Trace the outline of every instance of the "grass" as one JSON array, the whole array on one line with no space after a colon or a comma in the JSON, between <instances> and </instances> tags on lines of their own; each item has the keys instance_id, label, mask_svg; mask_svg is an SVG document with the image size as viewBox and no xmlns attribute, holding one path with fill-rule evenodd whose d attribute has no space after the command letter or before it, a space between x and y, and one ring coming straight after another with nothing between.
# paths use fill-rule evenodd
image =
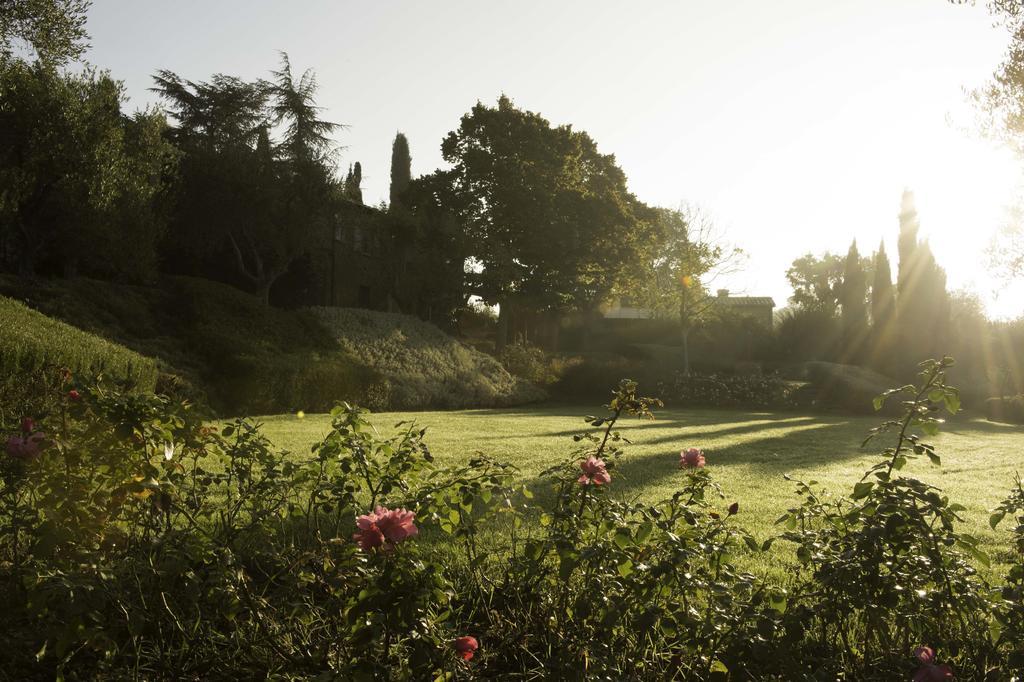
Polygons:
<instances>
[{"instance_id":1,"label":"grass","mask_svg":"<svg viewBox=\"0 0 1024 682\"><path fill-rule=\"evenodd\" d=\"M154 360L126 348L42 314L17 301L0 296L0 370L5 378L42 369L46 367L66 367L75 372L95 373L102 372L116 379L133 381L141 390L153 390L157 377L157 368Z\"/></svg>"},{"instance_id":2,"label":"grass","mask_svg":"<svg viewBox=\"0 0 1024 682\"><path fill-rule=\"evenodd\" d=\"M773 521L797 501L793 487L782 475L821 482L832 494L846 494L892 440L874 441L862 450L860 445L869 429L878 424L881 418L812 415L800 413L662 409L654 421L623 421L621 431L632 443L614 474L611 493L654 503L671 496L683 474L676 468L680 448L700 446L726 496L722 508L737 500L741 506L739 520L761 540L779 532ZM538 472L573 453L575 444L570 436L586 427L581 418L588 410L577 406L545 405L508 409L374 414L372 422L385 433L396 421L413 420L429 428L427 440L440 465L463 463L477 450L520 467L525 483L540 485ZM981 538L985 550L994 560L993 570L1000 573L1011 559L1008 522L995 531L988 527L988 510L1000 502L1011 487L1024 443L1024 428L972 418L952 420L934 441L944 465L933 467L926 459L913 461L903 472L943 489L951 499L966 506L964 530ZM262 417L267 435L277 446L303 453L326 433L330 423L327 415ZM792 558L791 546L779 542L769 556L755 560L775 572Z\"/></svg>"}]
</instances>

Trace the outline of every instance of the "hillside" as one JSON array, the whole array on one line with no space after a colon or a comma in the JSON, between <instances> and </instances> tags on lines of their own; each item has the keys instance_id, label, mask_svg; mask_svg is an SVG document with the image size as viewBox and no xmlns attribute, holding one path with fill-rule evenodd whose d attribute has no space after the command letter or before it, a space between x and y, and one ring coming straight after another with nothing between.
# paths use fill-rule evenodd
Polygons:
<instances>
[{"instance_id":1,"label":"hillside","mask_svg":"<svg viewBox=\"0 0 1024 682\"><path fill-rule=\"evenodd\" d=\"M10 276L0 276L0 294L25 303L10 301L4 309L11 320L0 339L0 359L17 357L25 364L26 344L35 344L31 357L64 358L60 363L85 370L102 358L107 371L145 362L147 386L185 395L221 414L265 414L296 410L325 411L341 399L380 409L415 409L433 407L482 407L523 403L544 398L539 390L510 376L495 359L469 349L436 328L411 317L360 310L285 310L266 307L254 297L229 286L193 277L163 277L153 286L126 285L87 279L30 281Z\"/></svg>"},{"instance_id":2,"label":"hillside","mask_svg":"<svg viewBox=\"0 0 1024 682\"><path fill-rule=\"evenodd\" d=\"M509 374L495 358L470 348L444 333L435 326L410 316L355 309L329 308L310 308L317 318L335 335L343 350L362 363L383 375L391 386L389 404L396 409L415 409L421 406L451 408L505 406L543 400L546 396L541 389Z\"/></svg>"}]
</instances>

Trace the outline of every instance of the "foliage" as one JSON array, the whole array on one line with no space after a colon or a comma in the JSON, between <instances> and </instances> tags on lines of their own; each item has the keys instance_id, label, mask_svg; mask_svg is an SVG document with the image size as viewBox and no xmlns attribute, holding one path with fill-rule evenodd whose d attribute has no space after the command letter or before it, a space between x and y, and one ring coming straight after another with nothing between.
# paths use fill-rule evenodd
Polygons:
<instances>
[{"instance_id":1,"label":"foliage","mask_svg":"<svg viewBox=\"0 0 1024 682\"><path fill-rule=\"evenodd\" d=\"M90 4L89 0L0 0L0 62L11 58L18 49L28 47L38 60L49 65L60 65L80 57L88 46L86 42L89 37L85 29L86 17Z\"/></svg>"},{"instance_id":2,"label":"foliage","mask_svg":"<svg viewBox=\"0 0 1024 682\"><path fill-rule=\"evenodd\" d=\"M509 373L539 386L547 386L560 379L559 364L556 359L550 356L542 349L525 341L518 340L503 349L499 357L502 364Z\"/></svg>"},{"instance_id":3,"label":"foliage","mask_svg":"<svg viewBox=\"0 0 1024 682\"><path fill-rule=\"evenodd\" d=\"M867 302L868 298L867 277L855 240L851 245L843 266L843 278L839 298L841 309L841 320L845 335L848 354L856 354L864 349L857 347L863 345L868 326Z\"/></svg>"},{"instance_id":4,"label":"foliage","mask_svg":"<svg viewBox=\"0 0 1024 682\"><path fill-rule=\"evenodd\" d=\"M344 351L361 363L381 373L390 383L391 407L395 409L484 407L520 404L543 399L543 390L510 375L497 360L467 347L441 332L437 327L408 316L351 309L329 308L314 308L315 315L338 339Z\"/></svg>"},{"instance_id":5,"label":"foliage","mask_svg":"<svg viewBox=\"0 0 1024 682\"><path fill-rule=\"evenodd\" d=\"M642 504L629 495L628 441L619 432L623 417L650 418L657 401L641 397L634 382L623 381L600 416L590 416L569 457L541 474L542 499L514 482L515 469L478 454L462 466L439 467L425 442L425 430L405 422L380 436L358 408L341 404L332 411L329 431L306 454L277 452L250 420L238 419L217 430L203 425L186 405L74 381L64 385L51 411L0 424L8 441L0 469L0 582L9 601L0 616L0 642L9 653L7 673L106 677L128 669L153 677L241 676L433 679L536 677L615 679L893 679L944 665L966 680L1012 672L999 666L1021 646L1021 576L1013 569L1001 593L991 590L972 565L990 561L975 538L958 530L962 508L933 487L900 473L911 458L940 458L924 437L938 430L937 408L958 411L958 393L943 382L949 360L923 364L922 381L879 397L905 396L903 416L879 426L871 437L896 437L848 496L829 497L813 482L797 483L798 503L778 521L779 536L757 540L740 523L745 511L714 483L715 454L690 447L679 454L677 491L659 504ZM801 567L783 583L745 571L742 558L768 552L773 543L793 548ZM1019 541L1024 515L1020 481L990 521L1014 518Z\"/></svg>"},{"instance_id":6,"label":"foliage","mask_svg":"<svg viewBox=\"0 0 1024 682\"><path fill-rule=\"evenodd\" d=\"M232 263L241 279L266 302L271 288L295 261L309 250L320 234L329 234L335 190L330 133L340 126L319 118L320 108L314 103L318 83L310 70L295 79L287 54L282 54L280 68L272 73L273 80L249 82L217 73L209 82L191 82L167 70L157 72L155 91L162 97L176 125L172 137L183 153L168 250L171 257L191 265L183 270L191 274L205 264L211 273L223 270L224 259ZM280 141L271 140L270 130L284 127ZM216 265L209 264L211 254Z\"/></svg>"},{"instance_id":7,"label":"foliage","mask_svg":"<svg viewBox=\"0 0 1024 682\"><path fill-rule=\"evenodd\" d=\"M121 113L122 85L105 73L88 70L81 74L61 74L44 64L8 60L0 62L0 126L6 132L0 139L0 239L11 251L9 267L31 275L40 267L70 276L82 272L119 279L151 280L156 266L156 247L166 221L159 198L177 155L163 137L165 122L156 112L142 112L129 117Z\"/></svg>"},{"instance_id":8,"label":"foliage","mask_svg":"<svg viewBox=\"0 0 1024 682\"><path fill-rule=\"evenodd\" d=\"M789 299L794 306L815 310L819 310L835 313L840 303L844 262L841 257L831 253L825 253L819 257L809 253L795 260L785 274L794 294Z\"/></svg>"},{"instance_id":9,"label":"foliage","mask_svg":"<svg viewBox=\"0 0 1024 682\"><path fill-rule=\"evenodd\" d=\"M794 386L775 375L760 376L756 375L688 374L680 372L659 383L658 395L668 404L698 407L735 407L761 409L778 409L792 406L791 394Z\"/></svg>"},{"instance_id":10,"label":"foliage","mask_svg":"<svg viewBox=\"0 0 1024 682\"><path fill-rule=\"evenodd\" d=\"M655 209L654 229L639 267L630 284L624 287L638 303L659 313L679 320L683 353L683 371L690 371L689 343L691 332L722 314L709 290L715 279L735 271L743 255L741 250L725 243L721 236L716 234L709 217L698 209L690 207L683 210Z\"/></svg>"},{"instance_id":11,"label":"foliage","mask_svg":"<svg viewBox=\"0 0 1024 682\"><path fill-rule=\"evenodd\" d=\"M442 145L443 158L452 165L454 207L467 237L468 254L479 267L473 274L470 291L489 304L500 304L503 317L498 344L503 345L510 306L526 305L535 310L588 308L606 296L634 258L645 233L644 208L627 190L625 176L611 155L601 154L591 137L566 125L554 127L538 114L518 109L503 95L494 108L478 103L461 120L459 129L448 134Z\"/></svg>"},{"instance_id":12,"label":"foliage","mask_svg":"<svg viewBox=\"0 0 1024 682\"><path fill-rule=\"evenodd\" d=\"M412 181L411 164L411 157L408 141L404 133L398 132L395 137L392 148L389 196L389 207L395 207L403 203L403 195L408 189Z\"/></svg>"}]
</instances>

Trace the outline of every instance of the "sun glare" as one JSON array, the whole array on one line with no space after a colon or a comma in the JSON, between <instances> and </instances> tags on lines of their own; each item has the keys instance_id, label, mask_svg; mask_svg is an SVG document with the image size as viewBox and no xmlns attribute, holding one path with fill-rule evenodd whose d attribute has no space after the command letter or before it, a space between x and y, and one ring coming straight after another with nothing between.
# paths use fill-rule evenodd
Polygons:
<instances>
[{"instance_id":1,"label":"sun glare","mask_svg":"<svg viewBox=\"0 0 1024 682\"><path fill-rule=\"evenodd\" d=\"M1009 149L950 129L937 143L917 155L919 163L910 174L916 179L912 186L921 220L921 234L929 240L939 262L946 269L951 290L966 289L975 292L986 305L987 312L993 317L1012 318L1024 314L1024 293L1020 285L1008 285L993 273L989 251L996 233L1009 218L1009 209L1014 203L1020 190L1020 163Z\"/></svg>"}]
</instances>

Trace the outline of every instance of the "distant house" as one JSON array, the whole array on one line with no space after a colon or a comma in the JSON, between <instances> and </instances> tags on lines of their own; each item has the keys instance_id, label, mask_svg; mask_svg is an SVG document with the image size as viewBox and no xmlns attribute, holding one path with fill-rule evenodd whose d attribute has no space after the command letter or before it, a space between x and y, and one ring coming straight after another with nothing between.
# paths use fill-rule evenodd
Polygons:
<instances>
[{"instance_id":1,"label":"distant house","mask_svg":"<svg viewBox=\"0 0 1024 682\"><path fill-rule=\"evenodd\" d=\"M774 301L771 297L731 296L728 289L720 289L713 300L714 306L724 314L753 319L763 324L766 328L771 329L773 322ZM628 297L613 300L607 307L602 309L603 318L609 320L632 320L651 319L656 317L651 309L635 306Z\"/></svg>"},{"instance_id":2,"label":"distant house","mask_svg":"<svg viewBox=\"0 0 1024 682\"><path fill-rule=\"evenodd\" d=\"M649 319L654 317L653 311L647 308L635 306L631 300L627 297L623 297L614 300L606 307L602 309L602 316L606 319Z\"/></svg>"},{"instance_id":3,"label":"distant house","mask_svg":"<svg viewBox=\"0 0 1024 682\"><path fill-rule=\"evenodd\" d=\"M752 319L764 325L766 329L771 329L773 324L773 313L775 306L774 300L770 297L744 296L731 296L728 289L719 289L714 300L716 308L726 314Z\"/></svg>"},{"instance_id":4,"label":"distant house","mask_svg":"<svg viewBox=\"0 0 1024 682\"><path fill-rule=\"evenodd\" d=\"M350 201L343 201L337 208L330 242L323 251L326 263L322 270L325 288L322 304L334 306L387 310L391 308L389 293L392 284L386 258L389 238L387 222L383 213L378 209Z\"/></svg>"}]
</instances>

